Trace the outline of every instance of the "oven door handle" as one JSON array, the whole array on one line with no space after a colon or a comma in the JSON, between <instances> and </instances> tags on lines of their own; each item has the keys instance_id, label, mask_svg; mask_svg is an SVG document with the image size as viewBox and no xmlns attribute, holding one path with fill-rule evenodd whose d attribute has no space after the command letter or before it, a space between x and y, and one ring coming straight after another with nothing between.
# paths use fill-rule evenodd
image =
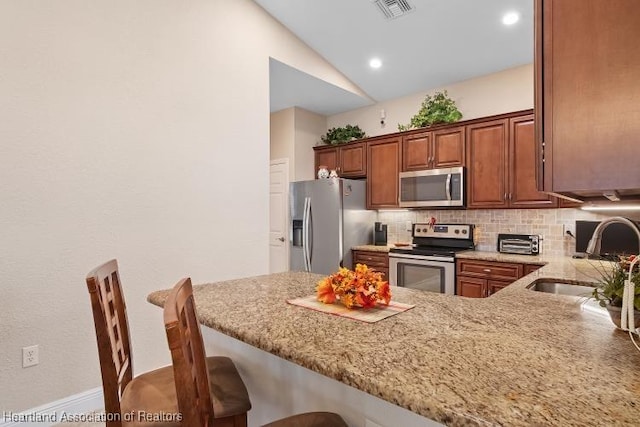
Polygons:
<instances>
[{"instance_id":1,"label":"oven door handle","mask_svg":"<svg viewBox=\"0 0 640 427\"><path fill-rule=\"evenodd\" d=\"M395 253L389 253L389 261L393 260L394 258L407 259L413 260L417 263L430 262L430 263L435 262L441 262L452 263L456 260L452 257L443 257L423 255L418 255Z\"/></svg>"},{"instance_id":2,"label":"oven door handle","mask_svg":"<svg viewBox=\"0 0 640 427\"><path fill-rule=\"evenodd\" d=\"M451 189L451 183L452 175L451 173L447 174L447 175L445 187L446 197L447 195L447 200L450 201L452 200Z\"/></svg>"}]
</instances>

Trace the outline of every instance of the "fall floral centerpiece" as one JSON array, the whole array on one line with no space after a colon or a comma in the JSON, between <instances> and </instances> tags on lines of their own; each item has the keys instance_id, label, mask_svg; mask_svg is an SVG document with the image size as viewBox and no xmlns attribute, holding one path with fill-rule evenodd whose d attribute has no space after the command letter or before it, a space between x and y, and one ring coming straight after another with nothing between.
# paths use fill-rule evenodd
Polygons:
<instances>
[{"instance_id":1,"label":"fall floral centerpiece","mask_svg":"<svg viewBox=\"0 0 640 427\"><path fill-rule=\"evenodd\" d=\"M344 268L340 268L339 271L319 281L316 288L318 301L328 304L332 304L337 300L348 308L359 307L368 308L376 306L377 303L388 305L391 299L391 293L389 283L382 278L382 273L370 269L364 264L357 264L354 271Z\"/></svg>"}]
</instances>

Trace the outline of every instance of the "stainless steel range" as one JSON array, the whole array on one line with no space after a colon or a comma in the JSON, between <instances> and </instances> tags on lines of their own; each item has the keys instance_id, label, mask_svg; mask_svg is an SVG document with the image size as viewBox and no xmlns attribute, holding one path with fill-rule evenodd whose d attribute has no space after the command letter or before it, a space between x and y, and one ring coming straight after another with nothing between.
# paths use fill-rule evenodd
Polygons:
<instances>
[{"instance_id":1,"label":"stainless steel range","mask_svg":"<svg viewBox=\"0 0 640 427\"><path fill-rule=\"evenodd\" d=\"M389 280L391 285L453 295L455 294L455 253L464 250L474 249L473 232L475 226L468 224L441 224L433 225L426 223L414 223L412 229L412 245L406 248L402 247L391 248L389 252Z\"/></svg>"}]
</instances>

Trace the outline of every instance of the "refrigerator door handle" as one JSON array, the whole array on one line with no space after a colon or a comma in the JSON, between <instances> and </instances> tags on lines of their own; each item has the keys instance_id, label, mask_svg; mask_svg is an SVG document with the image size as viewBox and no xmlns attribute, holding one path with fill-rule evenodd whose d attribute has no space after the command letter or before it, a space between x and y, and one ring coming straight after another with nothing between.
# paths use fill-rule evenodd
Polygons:
<instances>
[{"instance_id":1,"label":"refrigerator door handle","mask_svg":"<svg viewBox=\"0 0 640 427\"><path fill-rule=\"evenodd\" d=\"M311 269L309 253L309 223L310 201L310 197L305 198L303 213L303 223L302 230L303 236L302 241L303 248L304 268L308 273Z\"/></svg>"}]
</instances>

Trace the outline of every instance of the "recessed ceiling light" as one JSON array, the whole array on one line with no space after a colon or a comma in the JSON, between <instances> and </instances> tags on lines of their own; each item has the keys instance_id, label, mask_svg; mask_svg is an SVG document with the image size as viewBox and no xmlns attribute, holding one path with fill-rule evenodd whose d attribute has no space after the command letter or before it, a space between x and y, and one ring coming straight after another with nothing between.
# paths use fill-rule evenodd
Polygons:
<instances>
[{"instance_id":1,"label":"recessed ceiling light","mask_svg":"<svg viewBox=\"0 0 640 427\"><path fill-rule=\"evenodd\" d=\"M369 63L370 67L374 69L377 69L381 67L382 65L382 61L378 58L372 58Z\"/></svg>"},{"instance_id":2,"label":"recessed ceiling light","mask_svg":"<svg viewBox=\"0 0 640 427\"><path fill-rule=\"evenodd\" d=\"M516 12L509 12L504 15L503 16L502 20L503 24L509 26L514 24L519 21L520 15Z\"/></svg>"}]
</instances>

